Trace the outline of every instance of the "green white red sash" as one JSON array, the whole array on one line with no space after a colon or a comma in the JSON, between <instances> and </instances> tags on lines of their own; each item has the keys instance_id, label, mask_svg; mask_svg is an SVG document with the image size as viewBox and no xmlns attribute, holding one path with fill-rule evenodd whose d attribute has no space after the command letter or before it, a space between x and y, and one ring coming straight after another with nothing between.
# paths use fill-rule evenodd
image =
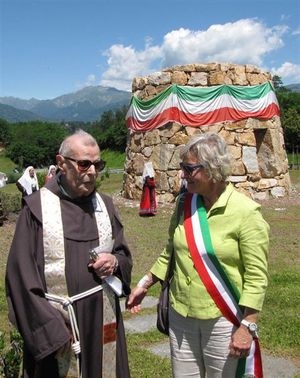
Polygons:
<instances>
[{"instance_id":1,"label":"green white red sash","mask_svg":"<svg viewBox=\"0 0 300 378\"><path fill-rule=\"evenodd\" d=\"M237 327L239 327L242 317L242 312L238 304L239 296L237 289L233 287L214 252L210 237L209 227L203 201L201 195L187 193L184 204L184 226L187 243L190 253L197 271L202 281L208 292L223 315L227 319ZM241 377L245 374L253 375L257 378L262 378L263 376L261 357L258 338L254 338L251 347L249 356L245 359L240 359L238 366L236 377Z\"/></svg>"}]
</instances>

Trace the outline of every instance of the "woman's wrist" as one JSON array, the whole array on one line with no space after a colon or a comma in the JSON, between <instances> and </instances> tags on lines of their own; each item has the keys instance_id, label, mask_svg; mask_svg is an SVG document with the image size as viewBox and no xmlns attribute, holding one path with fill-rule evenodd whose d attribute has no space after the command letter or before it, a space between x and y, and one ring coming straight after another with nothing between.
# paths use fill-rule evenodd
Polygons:
<instances>
[{"instance_id":1,"label":"woman's wrist","mask_svg":"<svg viewBox=\"0 0 300 378\"><path fill-rule=\"evenodd\" d=\"M152 285L153 284L152 279L148 274L147 274L143 276L137 284L137 287L142 288L148 290Z\"/></svg>"}]
</instances>

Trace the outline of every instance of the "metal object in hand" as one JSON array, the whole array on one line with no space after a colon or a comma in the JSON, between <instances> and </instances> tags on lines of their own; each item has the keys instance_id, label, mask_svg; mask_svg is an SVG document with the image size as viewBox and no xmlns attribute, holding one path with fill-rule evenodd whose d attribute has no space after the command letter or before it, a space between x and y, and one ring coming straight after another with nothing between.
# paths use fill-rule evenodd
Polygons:
<instances>
[{"instance_id":1,"label":"metal object in hand","mask_svg":"<svg viewBox=\"0 0 300 378\"><path fill-rule=\"evenodd\" d=\"M99 254L93 249L89 250L89 259L91 263L97 262L96 261L98 258Z\"/></svg>"}]
</instances>

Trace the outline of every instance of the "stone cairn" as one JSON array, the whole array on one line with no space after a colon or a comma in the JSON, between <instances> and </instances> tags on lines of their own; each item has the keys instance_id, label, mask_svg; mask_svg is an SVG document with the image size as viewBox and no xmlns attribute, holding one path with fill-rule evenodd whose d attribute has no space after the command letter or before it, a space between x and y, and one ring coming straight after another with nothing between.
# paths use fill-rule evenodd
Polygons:
<instances>
[{"instance_id":1,"label":"stone cairn","mask_svg":"<svg viewBox=\"0 0 300 378\"><path fill-rule=\"evenodd\" d=\"M143 170L145 162L151 161L155 172L156 191L158 202L173 202L178 194L179 190L179 179L178 175L180 159L180 150L182 145L186 144L192 135L207 132L216 132L226 140L232 157L232 171L229 180L240 191L258 201L276 197L283 197L288 195L291 187L288 169L288 164L280 118L276 116L269 120L262 120L250 118L235 122L229 121L217 123L208 126L190 127L171 122L159 128L145 132L129 132L127 145L123 189L123 197L130 199L141 199L143 184ZM270 73L264 72L252 65L244 65L212 63L208 64L193 64L170 67L146 77L135 77L132 84L132 92L142 100L147 100L157 95L173 84L200 87L214 86L223 84L245 86L262 84L272 79Z\"/></svg>"}]
</instances>

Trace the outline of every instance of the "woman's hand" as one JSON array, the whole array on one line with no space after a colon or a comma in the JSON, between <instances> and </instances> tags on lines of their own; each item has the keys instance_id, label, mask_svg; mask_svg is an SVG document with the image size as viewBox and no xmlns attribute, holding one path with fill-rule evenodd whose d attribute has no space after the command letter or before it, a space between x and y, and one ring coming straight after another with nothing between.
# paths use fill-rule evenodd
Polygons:
<instances>
[{"instance_id":1,"label":"woman's hand","mask_svg":"<svg viewBox=\"0 0 300 378\"><path fill-rule=\"evenodd\" d=\"M138 313L141 309L141 305L140 305L147 293L147 289L146 289L142 287L137 287L133 289L126 302L126 308L132 313Z\"/></svg>"},{"instance_id":2,"label":"woman's hand","mask_svg":"<svg viewBox=\"0 0 300 378\"><path fill-rule=\"evenodd\" d=\"M94 263L90 263L88 267L92 267L95 271L96 274L102 279L107 277L113 274L115 268L117 263L117 259L114 254L108 253L100 253L97 259Z\"/></svg>"},{"instance_id":3,"label":"woman's hand","mask_svg":"<svg viewBox=\"0 0 300 378\"><path fill-rule=\"evenodd\" d=\"M229 353L232 357L239 358L247 357L249 355L250 349L253 339L252 335L249 332L244 326L241 326L233 333L231 342L229 346Z\"/></svg>"}]
</instances>

